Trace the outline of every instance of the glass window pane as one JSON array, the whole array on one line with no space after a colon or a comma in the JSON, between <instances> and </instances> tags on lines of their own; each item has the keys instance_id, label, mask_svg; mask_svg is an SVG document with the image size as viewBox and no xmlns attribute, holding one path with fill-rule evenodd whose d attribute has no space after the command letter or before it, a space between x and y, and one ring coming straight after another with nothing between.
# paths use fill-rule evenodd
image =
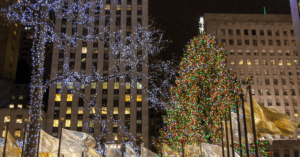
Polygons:
<instances>
[{"instance_id":1,"label":"glass window pane","mask_svg":"<svg viewBox=\"0 0 300 157\"><path fill-rule=\"evenodd\" d=\"M107 107L102 107L102 114L107 114Z\"/></svg>"},{"instance_id":2,"label":"glass window pane","mask_svg":"<svg viewBox=\"0 0 300 157\"><path fill-rule=\"evenodd\" d=\"M103 82L103 89L107 89L107 82Z\"/></svg>"},{"instance_id":3,"label":"glass window pane","mask_svg":"<svg viewBox=\"0 0 300 157\"><path fill-rule=\"evenodd\" d=\"M71 125L71 120L70 119L66 119L65 123L65 127L70 127Z\"/></svg>"},{"instance_id":4,"label":"glass window pane","mask_svg":"<svg viewBox=\"0 0 300 157\"><path fill-rule=\"evenodd\" d=\"M125 96L125 101L128 102L130 101L130 95L128 94L126 95Z\"/></svg>"},{"instance_id":5,"label":"glass window pane","mask_svg":"<svg viewBox=\"0 0 300 157\"><path fill-rule=\"evenodd\" d=\"M82 127L82 120L78 120L77 123L77 127Z\"/></svg>"},{"instance_id":6,"label":"glass window pane","mask_svg":"<svg viewBox=\"0 0 300 157\"><path fill-rule=\"evenodd\" d=\"M55 101L61 101L61 95L60 94L56 94Z\"/></svg>"},{"instance_id":7,"label":"glass window pane","mask_svg":"<svg viewBox=\"0 0 300 157\"><path fill-rule=\"evenodd\" d=\"M18 108L22 108L24 106L22 104L18 104Z\"/></svg>"},{"instance_id":8,"label":"glass window pane","mask_svg":"<svg viewBox=\"0 0 300 157\"><path fill-rule=\"evenodd\" d=\"M138 82L137 83L137 89L142 89L142 84Z\"/></svg>"},{"instance_id":9,"label":"glass window pane","mask_svg":"<svg viewBox=\"0 0 300 157\"><path fill-rule=\"evenodd\" d=\"M118 114L118 107L114 107L113 114Z\"/></svg>"},{"instance_id":10,"label":"glass window pane","mask_svg":"<svg viewBox=\"0 0 300 157\"><path fill-rule=\"evenodd\" d=\"M57 82L57 89L61 89L61 82Z\"/></svg>"},{"instance_id":11,"label":"glass window pane","mask_svg":"<svg viewBox=\"0 0 300 157\"><path fill-rule=\"evenodd\" d=\"M72 101L72 94L67 94L67 101Z\"/></svg>"},{"instance_id":12,"label":"glass window pane","mask_svg":"<svg viewBox=\"0 0 300 157\"><path fill-rule=\"evenodd\" d=\"M130 82L126 82L126 89L130 89Z\"/></svg>"},{"instance_id":13,"label":"glass window pane","mask_svg":"<svg viewBox=\"0 0 300 157\"><path fill-rule=\"evenodd\" d=\"M71 114L71 109L72 111L71 107L67 107L66 112L66 114Z\"/></svg>"},{"instance_id":14,"label":"glass window pane","mask_svg":"<svg viewBox=\"0 0 300 157\"><path fill-rule=\"evenodd\" d=\"M142 100L142 95L137 95L137 102L141 102Z\"/></svg>"},{"instance_id":15,"label":"glass window pane","mask_svg":"<svg viewBox=\"0 0 300 157\"><path fill-rule=\"evenodd\" d=\"M81 107L79 108L78 109L78 114L83 114L83 108Z\"/></svg>"},{"instance_id":16,"label":"glass window pane","mask_svg":"<svg viewBox=\"0 0 300 157\"><path fill-rule=\"evenodd\" d=\"M54 119L53 122L53 127L58 127L59 123L59 120L58 119Z\"/></svg>"},{"instance_id":17,"label":"glass window pane","mask_svg":"<svg viewBox=\"0 0 300 157\"><path fill-rule=\"evenodd\" d=\"M114 85L114 89L119 89L119 82L115 82Z\"/></svg>"},{"instance_id":18,"label":"glass window pane","mask_svg":"<svg viewBox=\"0 0 300 157\"><path fill-rule=\"evenodd\" d=\"M10 116L5 116L4 118L4 122L10 122Z\"/></svg>"},{"instance_id":19,"label":"glass window pane","mask_svg":"<svg viewBox=\"0 0 300 157\"><path fill-rule=\"evenodd\" d=\"M14 104L10 104L9 107L10 108L14 108Z\"/></svg>"},{"instance_id":20,"label":"glass window pane","mask_svg":"<svg viewBox=\"0 0 300 157\"><path fill-rule=\"evenodd\" d=\"M21 135L21 130L15 130L15 134L14 137L20 137ZM9 136L8 135L8 137L9 137Z\"/></svg>"},{"instance_id":21,"label":"glass window pane","mask_svg":"<svg viewBox=\"0 0 300 157\"><path fill-rule=\"evenodd\" d=\"M96 113L95 108L96 107L91 107L90 112L90 114L95 114Z\"/></svg>"},{"instance_id":22,"label":"glass window pane","mask_svg":"<svg viewBox=\"0 0 300 157\"><path fill-rule=\"evenodd\" d=\"M93 82L91 88L92 89L96 89L96 82ZM106 83L106 90L107 88L107 81ZM104 84L103 85L104 87Z\"/></svg>"},{"instance_id":23,"label":"glass window pane","mask_svg":"<svg viewBox=\"0 0 300 157\"><path fill-rule=\"evenodd\" d=\"M86 54L87 52L87 47L82 47L82 54Z\"/></svg>"},{"instance_id":24,"label":"glass window pane","mask_svg":"<svg viewBox=\"0 0 300 157\"><path fill-rule=\"evenodd\" d=\"M130 114L130 107L126 107L125 110L125 114Z\"/></svg>"}]
</instances>

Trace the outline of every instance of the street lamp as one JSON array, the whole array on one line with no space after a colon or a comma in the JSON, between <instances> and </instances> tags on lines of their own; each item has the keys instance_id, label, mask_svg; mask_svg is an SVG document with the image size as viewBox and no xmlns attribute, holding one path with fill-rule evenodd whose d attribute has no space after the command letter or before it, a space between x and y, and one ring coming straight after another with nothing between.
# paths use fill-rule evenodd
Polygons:
<instances>
[{"instance_id":1,"label":"street lamp","mask_svg":"<svg viewBox=\"0 0 300 157\"><path fill-rule=\"evenodd\" d=\"M24 121L25 122L24 125L23 130L24 128L23 133L23 145L21 157L23 157L25 148L25 142L26 138L25 135L26 137L27 128L27 124L26 124L28 121L29 120L25 118Z\"/></svg>"},{"instance_id":2,"label":"street lamp","mask_svg":"<svg viewBox=\"0 0 300 157\"><path fill-rule=\"evenodd\" d=\"M58 153L58 157L60 157L61 141L62 137L62 131L64 118L62 117L61 116L60 127L61 127L60 132L59 144Z\"/></svg>"}]
</instances>

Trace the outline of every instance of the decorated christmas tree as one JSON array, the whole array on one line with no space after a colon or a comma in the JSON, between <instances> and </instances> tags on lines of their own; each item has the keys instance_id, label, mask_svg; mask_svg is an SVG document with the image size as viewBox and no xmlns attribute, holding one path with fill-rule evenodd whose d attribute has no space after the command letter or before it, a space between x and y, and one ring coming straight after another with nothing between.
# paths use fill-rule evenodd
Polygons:
<instances>
[{"instance_id":1,"label":"decorated christmas tree","mask_svg":"<svg viewBox=\"0 0 300 157\"><path fill-rule=\"evenodd\" d=\"M179 75L176 79L176 86L171 88L170 90L172 97L170 101L166 106L166 116L163 118L166 125L166 130L161 130L161 136L154 140L158 149L161 150L162 143L165 143L170 146L173 150L181 152L185 144L198 144L202 142L209 143L216 145L221 145L221 130L220 119L224 116L225 110L233 106L240 101L236 94L241 89L236 74L229 70L226 64L226 55L228 53L224 51L224 46L217 46L214 38L208 35L204 34L203 35L196 37L187 44L180 66Z\"/></svg>"}]
</instances>

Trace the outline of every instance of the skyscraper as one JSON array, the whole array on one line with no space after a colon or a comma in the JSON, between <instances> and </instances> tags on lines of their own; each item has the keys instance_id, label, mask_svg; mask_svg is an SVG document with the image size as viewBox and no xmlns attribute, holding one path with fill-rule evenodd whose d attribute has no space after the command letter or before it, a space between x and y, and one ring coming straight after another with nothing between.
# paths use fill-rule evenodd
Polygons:
<instances>
[{"instance_id":1,"label":"skyscraper","mask_svg":"<svg viewBox=\"0 0 300 157\"><path fill-rule=\"evenodd\" d=\"M59 136L58 128L60 119L64 117L64 127L71 130L87 132L97 138L101 136L106 138L104 141L115 141L119 144L122 139L127 140L134 141L134 139L124 135L122 130L118 129L118 124L110 122L104 125L100 123L91 123L90 113L95 113L105 119L111 120L120 118L122 122L130 131L137 141L143 141L147 148L149 143L148 126L148 106L147 95L142 89L141 85L147 88L148 84L147 77L148 70L143 63L142 67L131 73L131 76L125 77L118 77L110 78L104 82L100 82L88 87L82 87L82 90L87 98L93 97L98 90L95 105L102 111L92 108L91 111L87 110L88 104L82 98L75 94L70 93L70 90L66 88L61 88L60 84L52 85L49 90L49 98L48 103L47 118L46 122L48 126L45 131L54 136ZM107 0L103 2L107 9L103 9L98 13L89 11L89 15L101 20L94 20L94 27L109 26L109 29L113 31L126 28L122 35L125 36L135 32L135 27L139 24L146 27L148 24L148 0L129 0L117 1L121 5L116 5L115 1ZM120 60L125 60L124 56L115 57L110 48L102 42L93 41L77 41L77 47L67 46L67 56L69 59L69 67L76 71L88 74L92 74L92 66L96 67L102 76L111 76L115 73L111 68L116 64L126 64ZM72 25L72 20L67 20L63 19L56 19L55 25L56 31L70 35L75 31L80 35L91 32L86 31L82 24ZM53 78L58 74L63 74L63 68L62 66L65 62L64 53L54 42L53 49L51 72L51 78ZM131 78L136 78L138 75L143 77L137 80L137 83L133 84ZM119 69L120 73L129 70L125 67ZM131 55L138 55L146 50L138 50L138 54ZM74 1L69 0L70 4ZM104 132L102 127L106 128Z\"/></svg>"},{"instance_id":2,"label":"skyscraper","mask_svg":"<svg viewBox=\"0 0 300 157\"><path fill-rule=\"evenodd\" d=\"M238 73L238 77L242 83L242 87L246 93L248 92L246 82L248 76L253 76L252 94L255 99L265 106L278 109L282 112L290 115L292 119L299 120L300 102L300 70L295 38L295 32L293 26L291 15L265 14L209 14L204 14L205 27L205 31L215 38L218 44L226 45L225 50L228 52L227 61L228 66ZM272 137L277 141L288 140L295 140L300 139L300 129L299 126L291 137L277 136ZM278 150L282 154L285 152L292 154L293 148L288 147L286 148L280 146L289 144L280 143L273 145L272 151Z\"/></svg>"},{"instance_id":3,"label":"skyscraper","mask_svg":"<svg viewBox=\"0 0 300 157\"><path fill-rule=\"evenodd\" d=\"M292 17L295 33L297 50L298 54L298 58L300 59L300 1L298 0L290 0L290 4Z\"/></svg>"}]
</instances>

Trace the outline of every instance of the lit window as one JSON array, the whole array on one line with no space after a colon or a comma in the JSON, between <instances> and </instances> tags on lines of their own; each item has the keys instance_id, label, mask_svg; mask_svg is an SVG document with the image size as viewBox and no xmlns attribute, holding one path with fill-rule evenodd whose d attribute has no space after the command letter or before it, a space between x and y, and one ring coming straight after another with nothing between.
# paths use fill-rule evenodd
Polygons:
<instances>
[{"instance_id":1,"label":"lit window","mask_svg":"<svg viewBox=\"0 0 300 157\"><path fill-rule=\"evenodd\" d=\"M137 120L137 124L141 124L141 120Z\"/></svg>"},{"instance_id":2,"label":"lit window","mask_svg":"<svg viewBox=\"0 0 300 157\"><path fill-rule=\"evenodd\" d=\"M61 89L61 82L58 82L57 85L57 89Z\"/></svg>"},{"instance_id":3,"label":"lit window","mask_svg":"<svg viewBox=\"0 0 300 157\"><path fill-rule=\"evenodd\" d=\"M297 117L298 117L298 110L294 110L294 116Z\"/></svg>"},{"instance_id":4,"label":"lit window","mask_svg":"<svg viewBox=\"0 0 300 157\"><path fill-rule=\"evenodd\" d=\"M137 89L142 89L142 84L138 82L137 83Z\"/></svg>"},{"instance_id":5,"label":"lit window","mask_svg":"<svg viewBox=\"0 0 300 157\"><path fill-rule=\"evenodd\" d=\"M125 96L125 101L128 102L130 101L130 95L128 94L126 95Z\"/></svg>"},{"instance_id":6,"label":"lit window","mask_svg":"<svg viewBox=\"0 0 300 157\"><path fill-rule=\"evenodd\" d=\"M90 122L89 125L89 127L94 127L94 122Z\"/></svg>"},{"instance_id":7,"label":"lit window","mask_svg":"<svg viewBox=\"0 0 300 157\"><path fill-rule=\"evenodd\" d=\"M299 61L298 60L294 60L295 64L298 65L299 65Z\"/></svg>"},{"instance_id":8,"label":"lit window","mask_svg":"<svg viewBox=\"0 0 300 157\"><path fill-rule=\"evenodd\" d=\"M10 104L9 107L10 108L14 108L14 104Z\"/></svg>"},{"instance_id":9,"label":"lit window","mask_svg":"<svg viewBox=\"0 0 300 157\"><path fill-rule=\"evenodd\" d=\"M118 140L118 138L117 133L113 133L114 140Z\"/></svg>"},{"instance_id":10,"label":"lit window","mask_svg":"<svg viewBox=\"0 0 300 157\"><path fill-rule=\"evenodd\" d=\"M77 123L77 127L82 127L83 123L82 124L82 120L78 120Z\"/></svg>"},{"instance_id":11,"label":"lit window","mask_svg":"<svg viewBox=\"0 0 300 157\"><path fill-rule=\"evenodd\" d=\"M14 137L20 137L21 135L21 130L18 129L16 130L15 131Z\"/></svg>"},{"instance_id":12,"label":"lit window","mask_svg":"<svg viewBox=\"0 0 300 157\"><path fill-rule=\"evenodd\" d=\"M137 95L137 102L141 102L142 100L142 95Z\"/></svg>"},{"instance_id":13,"label":"lit window","mask_svg":"<svg viewBox=\"0 0 300 157\"><path fill-rule=\"evenodd\" d=\"M118 107L114 107L113 114L118 114Z\"/></svg>"},{"instance_id":14,"label":"lit window","mask_svg":"<svg viewBox=\"0 0 300 157\"><path fill-rule=\"evenodd\" d=\"M93 82L91 88L92 89L96 89L96 82ZM106 90L107 88L107 82L105 82L106 84ZM104 84L103 85L104 87ZM103 89L104 89L104 88L103 87Z\"/></svg>"},{"instance_id":15,"label":"lit window","mask_svg":"<svg viewBox=\"0 0 300 157\"><path fill-rule=\"evenodd\" d=\"M82 47L82 54L86 54L87 52L87 47Z\"/></svg>"},{"instance_id":16,"label":"lit window","mask_svg":"<svg viewBox=\"0 0 300 157\"><path fill-rule=\"evenodd\" d=\"M117 5L117 10L121 10L121 6L119 5Z\"/></svg>"},{"instance_id":17,"label":"lit window","mask_svg":"<svg viewBox=\"0 0 300 157\"><path fill-rule=\"evenodd\" d=\"M142 107L137 107L137 111L141 111L142 109Z\"/></svg>"},{"instance_id":18,"label":"lit window","mask_svg":"<svg viewBox=\"0 0 300 157\"><path fill-rule=\"evenodd\" d=\"M95 107L91 107L90 112L90 114L95 114L96 112Z\"/></svg>"},{"instance_id":19,"label":"lit window","mask_svg":"<svg viewBox=\"0 0 300 157\"><path fill-rule=\"evenodd\" d=\"M130 89L130 82L126 82L126 89Z\"/></svg>"},{"instance_id":20,"label":"lit window","mask_svg":"<svg viewBox=\"0 0 300 157\"><path fill-rule=\"evenodd\" d=\"M251 65L251 60L249 59L247 59L247 65Z\"/></svg>"},{"instance_id":21,"label":"lit window","mask_svg":"<svg viewBox=\"0 0 300 157\"><path fill-rule=\"evenodd\" d=\"M257 58L255 61L255 65L259 65L259 60Z\"/></svg>"},{"instance_id":22,"label":"lit window","mask_svg":"<svg viewBox=\"0 0 300 157\"><path fill-rule=\"evenodd\" d=\"M291 64L291 60L287 60L287 65L290 66Z\"/></svg>"},{"instance_id":23,"label":"lit window","mask_svg":"<svg viewBox=\"0 0 300 157\"><path fill-rule=\"evenodd\" d=\"M58 119L54 119L53 122L53 127L58 127L59 123L59 120Z\"/></svg>"},{"instance_id":24,"label":"lit window","mask_svg":"<svg viewBox=\"0 0 300 157\"><path fill-rule=\"evenodd\" d=\"M283 60L279 60L279 64L280 66L283 65Z\"/></svg>"},{"instance_id":25,"label":"lit window","mask_svg":"<svg viewBox=\"0 0 300 157\"><path fill-rule=\"evenodd\" d=\"M10 116L5 116L4 118L4 122L10 122Z\"/></svg>"},{"instance_id":26,"label":"lit window","mask_svg":"<svg viewBox=\"0 0 300 157\"><path fill-rule=\"evenodd\" d=\"M243 59L240 59L239 61L239 65L243 65Z\"/></svg>"},{"instance_id":27,"label":"lit window","mask_svg":"<svg viewBox=\"0 0 300 157\"><path fill-rule=\"evenodd\" d=\"M115 82L114 85L114 89L119 89L119 82Z\"/></svg>"},{"instance_id":28,"label":"lit window","mask_svg":"<svg viewBox=\"0 0 300 157\"><path fill-rule=\"evenodd\" d=\"M78 114L83 114L83 108L81 107L79 108L78 109Z\"/></svg>"},{"instance_id":29,"label":"lit window","mask_svg":"<svg viewBox=\"0 0 300 157\"><path fill-rule=\"evenodd\" d=\"M103 82L103 89L107 89L107 82Z\"/></svg>"},{"instance_id":30,"label":"lit window","mask_svg":"<svg viewBox=\"0 0 300 157\"><path fill-rule=\"evenodd\" d=\"M275 60L272 59L271 61L271 65L275 65Z\"/></svg>"},{"instance_id":31,"label":"lit window","mask_svg":"<svg viewBox=\"0 0 300 157\"><path fill-rule=\"evenodd\" d=\"M81 89L84 89L85 87L85 85L83 83L81 86Z\"/></svg>"},{"instance_id":32,"label":"lit window","mask_svg":"<svg viewBox=\"0 0 300 157\"><path fill-rule=\"evenodd\" d=\"M23 95L19 95L19 99L22 100L23 99Z\"/></svg>"},{"instance_id":33,"label":"lit window","mask_svg":"<svg viewBox=\"0 0 300 157\"><path fill-rule=\"evenodd\" d=\"M72 101L72 94L67 94L67 101Z\"/></svg>"},{"instance_id":34,"label":"lit window","mask_svg":"<svg viewBox=\"0 0 300 157\"><path fill-rule=\"evenodd\" d=\"M110 10L110 5L108 3L106 6L106 10Z\"/></svg>"},{"instance_id":35,"label":"lit window","mask_svg":"<svg viewBox=\"0 0 300 157\"><path fill-rule=\"evenodd\" d=\"M71 120L70 119L66 119L65 123L65 127L70 127L71 125Z\"/></svg>"},{"instance_id":36,"label":"lit window","mask_svg":"<svg viewBox=\"0 0 300 157\"><path fill-rule=\"evenodd\" d=\"M102 114L107 114L107 107L102 107Z\"/></svg>"},{"instance_id":37,"label":"lit window","mask_svg":"<svg viewBox=\"0 0 300 157\"><path fill-rule=\"evenodd\" d=\"M93 50L93 53L96 53L94 54L98 53L98 50Z\"/></svg>"},{"instance_id":38,"label":"lit window","mask_svg":"<svg viewBox=\"0 0 300 157\"><path fill-rule=\"evenodd\" d=\"M13 94L11 97L14 101L15 97Z\"/></svg>"},{"instance_id":39,"label":"lit window","mask_svg":"<svg viewBox=\"0 0 300 157\"><path fill-rule=\"evenodd\" d=\"M125 107L125 114L130 114L130 107Z\"/></svg>"},{"instance_id":40,"label":"lit window","mask_svg":"<svg viewBox=\"0 0 300 157\"><path fill-rule=\"evenodd\" d=\"M6 130L4 129L2 133L2 134L3 139L6 135Z\"/></svg>"},{"instance_id":41,"label":"lit window","mask_svg":"<svg viewBox=\"0 0 300 157\"><path fill-rule=\"evenodd\" d=\"M24 106L22 104L18 104L18 108L22 108Z\"/></svg>"},{"instance_id":42,"label":"lit window","mask_svg":"<svg viewBox=\"0 0 300 157\"><path fill-rule=\"evenodd\" d=\"M17 115L16 123L22 123L22 115Z\"/></svg>"},{"instance_id":43,"label":"lit window","mask_svg":"<svg viewBox=\"0 0 300 157\"><path fill-rule=\"evenodd\" d=\"M72 109L70 108L72 107L67 107L66 112L66 114L71 114Z\"/></svg>"},{"instance_id":44,"label":"lit window","mask_svg":"<svg viewBox=\"0 0 300 157\"><path fill-rule=\"evenodd\" d=\"M56 94L55 101L61 101L61 95L60 94Z\"/></svg>"},{"instance_id":45,"label":"lit window","mask_svg":"<svg viewBox=\"0 0 300 157\"><path fill-rule=\"evenodd\" d=\"M69 82L69 87L67 88L72 89L73 89L73 82Z\"/></svg>"},{"instance_id":46,"label":"lit window","mask_svg":"<svg viewBox=\"0 0 300 157\"><path fill-rule=\"evenodd\" d=\"M114 122L113 125L113 127L118 127L117 123Z\"/></svg>"}]
</instances>

